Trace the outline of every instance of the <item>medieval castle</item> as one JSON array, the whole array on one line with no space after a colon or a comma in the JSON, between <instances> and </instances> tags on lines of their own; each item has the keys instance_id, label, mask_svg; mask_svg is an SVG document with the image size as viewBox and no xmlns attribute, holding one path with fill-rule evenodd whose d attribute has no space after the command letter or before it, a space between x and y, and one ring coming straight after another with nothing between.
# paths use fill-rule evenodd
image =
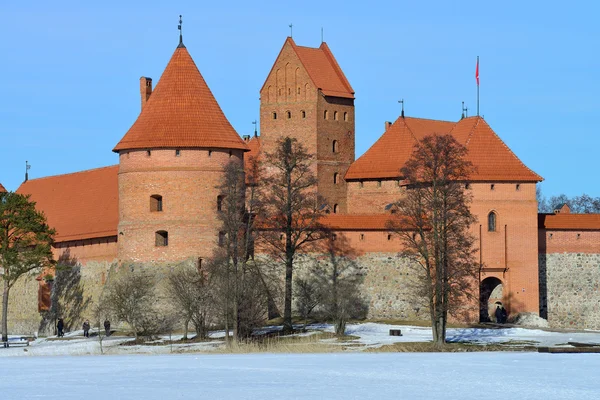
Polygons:
<instances>
[{"instance_id":1,"label":"medieval castle","mask_svg":"<svg viewBox=\"0 0 600 400\"><path fill-rule=\"evenodd\" d=\"M225 165L232 160L239 162L271 150L279 136L295 136L314 156L319 193L327 200L327 224L350 243L367 272L364 287L371 317L415 319L426 315L413 304L401 281L406 274L406 261L399 257L400 241L385 229L391 211L389 206L403 194L399 170L409 157L416 142L430 134L450 134L469 149L468 158L478 168L468 184L473 194L472 211L479 221L473 228L481 265L480 290L481 304L500 299L512 313L533 312L547 318L552 327L600 328L600 214L571 214L566 205L552 214L537 214L536 185L543 178L525 166L481 117L470 117L454 122L400 116L394 123L386 122L383 134L365 154L355 160L355 126L354 91L326 42L317 48L299 46L288 36L260 92L260 135L240 137L227 119L181 40L154 89L152 78L140 78L141 114L113 149L119 156L119 165L26 181L19 187L18 193L29 194L57 232L54 253L57 258L66 253L80 263L86 289L92 293L104 284L110 265L126 262L161 264L208 258L219 240L217 211L219 193L217 188ZM11 291L10 330L24 333L38 331L41 311L47 308L48 284L42 279L23 281Z\"/></svg>"}]
</instances>

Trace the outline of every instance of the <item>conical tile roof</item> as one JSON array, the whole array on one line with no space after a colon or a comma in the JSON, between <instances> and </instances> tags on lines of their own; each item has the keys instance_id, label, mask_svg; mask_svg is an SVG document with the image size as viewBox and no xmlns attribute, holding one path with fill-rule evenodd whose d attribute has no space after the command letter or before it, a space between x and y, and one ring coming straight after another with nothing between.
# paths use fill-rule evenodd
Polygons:
<instances>
[{"instance_id":1,"label":"conical tile roof","mask_svg":"<svg viewBox=\"0 0 600 400\"><path fill-rule=\"evenodd\" d=\"M228 121L187 50L184 46L179 46L175 51L156 87L133 125L112 151L116 152L132 149L167 148L218 148L248 150L246 145Z\"/></svg>"}]
</instances>

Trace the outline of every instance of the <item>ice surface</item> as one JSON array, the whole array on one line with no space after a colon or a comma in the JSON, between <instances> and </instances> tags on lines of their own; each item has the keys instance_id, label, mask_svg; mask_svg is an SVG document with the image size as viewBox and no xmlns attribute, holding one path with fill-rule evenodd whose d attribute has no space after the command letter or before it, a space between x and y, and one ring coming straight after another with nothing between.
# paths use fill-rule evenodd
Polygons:
<instances>
[{"instance_id":1,"label":"ice surface","mask_svg":"<svg viewBox=\"0 0 600 400\"><path fill-rule=\"evenodd\" d=\"M597 372L600 368L600 354L553 354L496 352L492 353L378 353L205 355L166 355L19 357L0 358L0 395L2 399L75 399L79 400L112 399L275 399L478 399L599 399L600 393Z\"/></svg>"}]
</instances>

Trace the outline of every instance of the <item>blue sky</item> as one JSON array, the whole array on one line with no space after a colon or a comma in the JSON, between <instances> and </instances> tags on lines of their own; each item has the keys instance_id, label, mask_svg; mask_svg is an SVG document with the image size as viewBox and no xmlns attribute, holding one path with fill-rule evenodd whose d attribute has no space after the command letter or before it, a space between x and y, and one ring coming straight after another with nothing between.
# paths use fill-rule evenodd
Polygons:
<instances>
[{"instance_id":1,"label":"blue sky","mask_svg":"<svg viewBox=\"0 0 600 400\"><path fill-rule=\"evenodd\" d=\"M476 55L480 56L481 114L524 163L545 178L541 188L547 196L556 194L600 196L600 181L597 166L600 132L596 124L600 111L600 54L598 50L600 6L596 2L508 1L415 2L393 1L204 2L192 1L19 2L7 0L0 11L0 183L15 191L23 179L26 159L32 166L30 178L74 172L118 163L117 156L111 151L139 114L139 76L151 76L156 83L178 43L177 16L184 15L184 42L231 123L241 135L250 133L259 113L259 91L293 23L293 39L301 45L318 47L323 26L326 40L356 92L356 157L360 156L382 134L384 122L399 117L399 99L404 98L406 115L433 119L458 120L464 100L471 116L475 113L476 89L474 74Z\"/></svg>"}]
</instances>

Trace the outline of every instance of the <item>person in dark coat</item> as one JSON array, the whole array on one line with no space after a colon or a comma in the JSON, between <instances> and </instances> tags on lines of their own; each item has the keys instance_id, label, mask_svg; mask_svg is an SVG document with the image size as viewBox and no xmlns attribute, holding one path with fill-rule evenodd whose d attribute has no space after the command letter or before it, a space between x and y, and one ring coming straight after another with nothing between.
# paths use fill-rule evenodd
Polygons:
<instances>
[{"instance_id":1,"label":"person in dark coat","mask_svg":"<svg viewBox=\"0 0 600 400\"><path fill-rule=\"evenodd\" d=\"M502 306L501 307L501 319L503 324L507 322L507 318L508 314L506 309Z\"/></svg>"},{"instance_id":2,"label":"person in dark coat","mask_svg":"<svg viewBox=\"0 0 600 400\"><path fill-rule=\"evenodd\" d=\"M104 323L104 325L106 336L110 336L110 322L107 320L105 320Z\"/></svg>"},{"instance_id":3,"label":"person in dark coat","mask_svg":"<svg viewBox=\"0 0 600 400\"><path fill-rule=\"evenodd\" d=\"M64 323L62 318L60 318L58 319L57 328L57 336L59 337L63 337L64 335Z\"/></svg>"},{"instance_id":4,"label":"person in dark coat","mask_svg":"<svg viewBox=\"0 0 600 400\"><path fill-rule=\"evenodd\" d=\"M90 326L89 320L86 320L83 324L82 329L83 327L84 337L89 338L89 334Z\"/></svg>"},{"instance_id":5,"label":"person in dark coat","mask_svg":"<svg viewBox=\"0 0 600 400\"><path fill-rule=\"evenodd\" d=\"M496 322L501 324L502 323L503 323L502 311L502 307L501 305L497 305L497 307L495 311L495 314Z\"/></svg>"}]
</instances>

